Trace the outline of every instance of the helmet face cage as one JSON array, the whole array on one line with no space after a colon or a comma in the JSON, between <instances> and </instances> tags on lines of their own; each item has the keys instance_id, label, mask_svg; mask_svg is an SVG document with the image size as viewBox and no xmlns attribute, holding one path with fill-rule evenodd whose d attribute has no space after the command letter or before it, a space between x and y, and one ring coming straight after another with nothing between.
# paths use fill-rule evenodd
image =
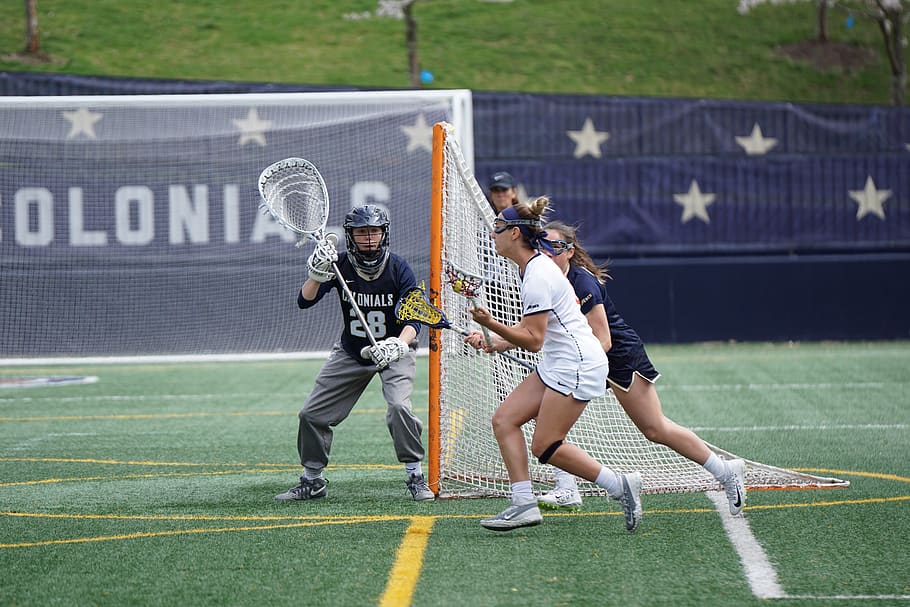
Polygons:
<instances>
[{"instance_id":1,"label":"helmet face cage","mask_svg":"<svg viewBox=\"0 0 910 607\"><path fill-rule=\"evenodd\" d=\"M389 255L389 229L390 221L387 212L377 205L367 204L352 209L345 217L343 225L345 233L347 250L353 264L358 271L370 278L374 278L380 274L384 268ZM354 239L353 228L378 227L382 229L379 250L361 252Z\"/></svg>"}]
</instances>

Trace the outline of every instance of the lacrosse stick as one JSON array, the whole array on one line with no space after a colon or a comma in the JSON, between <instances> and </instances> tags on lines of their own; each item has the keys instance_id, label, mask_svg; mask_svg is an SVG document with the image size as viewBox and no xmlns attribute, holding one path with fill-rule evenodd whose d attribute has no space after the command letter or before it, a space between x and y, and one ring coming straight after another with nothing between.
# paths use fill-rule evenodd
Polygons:
<instances>
[{"instance_id":1,"label":"lacrosse stick","mask_svg":"<svg viewBox=\"0 0 910 607\"><path fill-rule=\"evenodd\" d=\"M329 210L329 197L323 177L315 166L305 159L291 157L271 164L261 173L258 183L259 191L263 201L259 208L267 210L280 225L298 234L312 239L318 247L325 247L327 239L334 245L337 241L333 234L326 236L325 231ZM341 275L336 262L331 262L337 280L361 323L372 346L377 347L377 341L351 291ZM301 246L305 240L301 239L296 246Z\"/></svg>"},{"instance_id":2,"label":"lacrosse stick","mask_svg":"<svg viewBox=\"0 0 910 607\"><path fill-rule=\"evenodd\" d=\"M472 308L477 309L477 304L475 298L480 296L484 280L481 276L472 274L456 266L447 260L445 263L444 271L447 277L449 283L455 292L465 296L471 304ZM488 347L492 345L492 341L487 327L481 326L485 342Z\"/></svg>"},{"instance_id":3,"label":"lacrosse stick","mask_svg":"<svg viewBox=\"0 0 910 607\"><path fill-rule=\"evenodd\" d=\"M423 290L419 287L413 287L407 291L397 303L395 309L395 316L401 321L415 321L432 328L443 329L451 329L466 336L471 334L463 328L452 325L445 315L443 311L431 303ZM534 366L514 356L504 352L496 352L501 356L512 361L529 370L534 370Z\"/></svg>"}]
</instances>

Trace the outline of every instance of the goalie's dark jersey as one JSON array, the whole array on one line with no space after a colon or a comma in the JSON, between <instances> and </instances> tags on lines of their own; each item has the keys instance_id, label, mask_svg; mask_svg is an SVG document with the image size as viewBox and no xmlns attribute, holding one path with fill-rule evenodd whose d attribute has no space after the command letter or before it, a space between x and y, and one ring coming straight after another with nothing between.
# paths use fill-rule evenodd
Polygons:
<instances>
[{"instance_id":1,"label":"goalie's dark jersey","mask_svg":"<svg viewBox=\"0 0 910 607\"><path fill-rule=\"evenodd\" d=\"M626 322L620 315L607 293L605 285L598 280L590 271L571 264L567 276L573 286L580 303L582 312L586 314L597 304L604 305L610 331L612 346L607 354L610 365L611 372L618 360L625 359L644 347L638 334Z\"/></svg>"},{"instance_id":2,"label":"goalie's dark jersey","mask_svg":"<svg viewBox=\"0 0 910 607\"><path fill-rule=\"evenodd\" d=\"M339 252L338 268L355 298L376 340L399 336L405 324L411 324L419 334L420 326L417 322L400 323L395 316L394 311L397 301L410 289L416 286L416 278L408 263L401 257L392 253L382 274L373 281L364 280L356 272L350 261L346 252ZM312 307L333 289L337 291L343 314L344 326L341 338L341 345L350 356L365 366L373 364L371 360L362 358L360 354L361 349L371 344L362 324L336 279L321 284L316 296L312 301L305 300L298 289L297 304L302 309Z\"/></svg>"}]
</instances>

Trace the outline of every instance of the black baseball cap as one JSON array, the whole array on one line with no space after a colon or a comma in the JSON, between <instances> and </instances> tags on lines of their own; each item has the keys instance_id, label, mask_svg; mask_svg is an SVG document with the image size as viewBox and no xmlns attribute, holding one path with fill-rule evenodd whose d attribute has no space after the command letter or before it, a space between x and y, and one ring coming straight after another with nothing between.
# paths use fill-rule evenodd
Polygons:
<instances>
[{"instance_id":1,"label":"black baseball cap","mask_svg":"<svg viewBox=\"0 0 910 607\"><path fill-rule=\"evenodd\" d=\"M507 172L501 171L493 174L488 185L490 189L497 188L501 188L508 189L513 188L515 184L512 175Z\"/></svg>"}]
</instances>

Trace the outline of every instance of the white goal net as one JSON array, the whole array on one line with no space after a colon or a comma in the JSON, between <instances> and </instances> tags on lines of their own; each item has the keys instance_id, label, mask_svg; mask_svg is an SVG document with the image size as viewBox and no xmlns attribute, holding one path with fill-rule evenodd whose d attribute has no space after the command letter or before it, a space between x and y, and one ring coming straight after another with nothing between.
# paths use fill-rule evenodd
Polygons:
<instances>
[{"instance_id":1,"label":"white goal net","mask_svg":"<svg viewBox=\"0 0 910 607\"><path fill-rule=\"evenodd\" d=\"M509 479L489 422L498 404L529 373L526 368L501 356L479 353L464 344L458 331L443 330L431 338L430 435L430 485L441 497L509 495ZM490 233L494 214L465 159L449 125L437 124L434 131L434 202L433 229L440 231L432 249L430 294L454 325L469 328L471 324L467 300L451 288L440 271L445 261L487 279L477 301L506 325L519 322L519 279L516 265L495 253ZM609 389L605 396L590 403L566 439L584 449L598 461L619 472L639 471L643 478L643 491L653 493L721 490L714 478L703 468L666 447L648 441L627 416ZM799 488L847 486L845 481L800 473L747 460L746 484L753 488ZM529 453L531 478L539 491L552 488L554 468L541 464ZM602 494L602 489L583 481L579 487L584 494ZM509 352L533 364L538 355L513 349ZM721 456L728 459L739 457L710 445ZM533 423L525 426L526 441L529 445Z\"/></svg>"},{"instance_id":2,"label":"white goal net","mask_svg":"<svg viewBox=\"0 0 910 607\"><path fill-rule=\"evenodd\" d=\"M338 233L344 216L352 206L372 202L390 210L392 249L410 261L417 276L427 276L432 124L441 120L457 122L464 146L473 145L470 91L381 91L371 92L144 96L0 97L0 314L0 359L19 361L61 357L315 352L327 350L340 332L342 320L337 306L322 306L301 315L295 296L306 276L306 259L313 245L295 249L296 236L259 211L257 180L263 168L292 155L312 161L325 177L331 203L327 229Z\"/></svg>"}]
</instances>

